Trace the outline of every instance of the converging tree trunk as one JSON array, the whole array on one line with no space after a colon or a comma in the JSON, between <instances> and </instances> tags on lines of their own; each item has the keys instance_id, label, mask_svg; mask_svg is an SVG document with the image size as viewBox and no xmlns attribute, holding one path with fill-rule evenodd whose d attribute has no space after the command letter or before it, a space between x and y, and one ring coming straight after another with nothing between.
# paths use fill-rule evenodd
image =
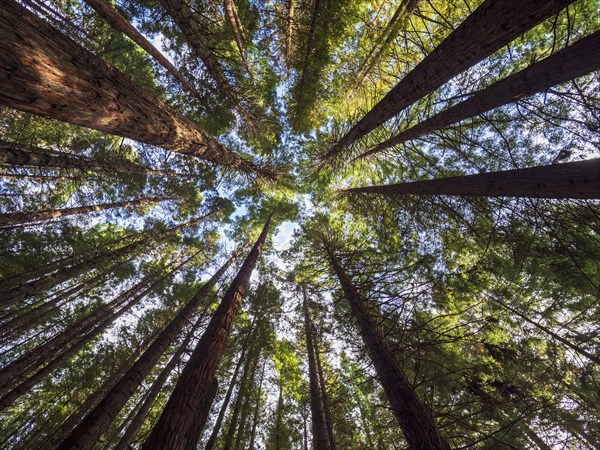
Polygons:
<instances>
[{"instance_id":1,"label":"converging tree trunk","mask_svg":"<svg viewBox=\"0 0 600 450\"><path fill-rule=\"evenodd\" d=\"M247 159L230 150L177 111L153 95L137 86L125 75L112 67L12 0L2 0L0 12L0 82L4 88L0 91L0 104L24 111L95 129L185 154L196 156L226 167L249 173L268 176L266 172Z\"/></svg>"},{"instance_id":2,"label":"converging tree trunk","mask_svg":"<svg viewBox=\"0 0 600 450\"><path fill-rule=\"evenodd\" d=\"M109 203L83 206L60 209L51 209L25 212L27 211L4 213L0 213L0 227L8 227L15 225L41 222L46 220L59 218L74 215L90 213L119 208L129 208L139 206L154 204L169 199L163 198L144 198L135 200L115 202Z\"/></svg>"},{"instance_id":3,"label":"converging tree trunk","mask_svg":"<svg viewBox=\"0 0 600 450\"><path fill-rule=\"evenodd\" d=\"M331 408L326 386L325 379L322 366L320 353L316 331L313 323L311 323L313 341L313 345L315 353L315 359L317 367L317 371L323 407L329 442L329 446L331 450L337 450L336 440L333 425L333 421Z\"/></svg>"},{"instance_id":4,"label":"converging tree trunk","mask_svg":"<svg viewBox=\"0 0 600 450\"><path fill-rule=\"evenodd\" d=\"M456 29L410 72L324 155L323 161L331 160L342 153L345 148L394 116L424 96L434 91L455 76L477 63L549 17L558 13L561 9L574 2L574 0L545 0L524 2L520 0L486 0Z\"/></svg>"},{"instance_id":5,"label":"converging tree trunk","mask_svg":"<svg viewBox=\"0 0 600 450\"><path fill-rule=\"evenodd\" d=\"M323 407L315 357L315 351L308 305L308 300L305 286L302 286L303 300L304 325L305 333L309 374L310 400L312 423L312 430L314 450L329 450L329 442L325 420L325 415Z\"/></svg>"},{"instance_id":6,"label":"converging tree trunk","mask_svg":"<svg viewBox=\"0 0 600 450\"><path fill-rule=\"evenodd\" d=\"M407 440L410 449L439 450L450 450L450 446L438 431L431 412L421 401L407 377L385 342L382 334L370 316L365 303L366 299L359 293L334 252L329 242L322 236L322 242L333 269L339 280L352 313L358 324L360 332L395 416Z\"/></svg>"},{"instance_id":7,"label":"converging tree trunk","mask_svg":"<svg viewBox=\"0 0 600 450\"><path fill-rule=\"evenodd\" d=\"M234 259L235 253L202 287L190 301L179 312L169 323L150 346L113 387L93 411L91 411L63 442L58 449L91 449L110 425L121 409L150 372L163 354L176 338L210 292L232 263Z\"/></svg>"},{"instance_id":8,"label":"converging tree trunk","mask_svg":"<svg viewBox=\"0 0 600 450\"><path fill-rule=\"evenodd\" d=\"M488 197L524 197L566 199L600 199L600 159L595 159L528 168L445 178L388 185L361 187L343 190L342 194L377 194L389 196L412 195L446 195Z\"/></svg>"},{"instance_id":9,"label":"converging tree trunk","mask_svg":"<svg viewBox=\"0 0 600 450\"><path fill-rule=\"evenodd\" d=\"M578 41L574 44L541 61L534 64L519 72L494 83L488 87L472 94L470 98L429 118L383 142L356 158L360 159L380 152L392 146L411 140L474 116L515 101L538 92L542 92L555 85L566 82L600 69L600 31Z\"/></svg>"},{"instance_id":10,"label":"converging tree trunk","mask_svg":"<svg viewBox=\"0 0 600 450\"><path fill-rule=\"evenodd\" d=\"M235 317L241 305L243 295L268 234L272 215L268 219L259 237L227 291L206 330L199 341L166 405L165 409L143 446L144 450L184 450L189 442L197 442L199 436L189 435L193 428L193 421L198 415L198 411L208 393L207 389L213 380Z\"/></svg>"},{"instance_id":11,"label":"converging tree trunk","mask_svg":"<svg viewBox=\"0 0 600 450\"><path fill-rule=\"evenodd\" d=\"M188 92L192 94L201 102L205 102L204 98L161 52L151 43L133 26L106 0L85 0L95 11L115 29L126 35L142 48L179 81Z\"/></svg>"}]
</instances>

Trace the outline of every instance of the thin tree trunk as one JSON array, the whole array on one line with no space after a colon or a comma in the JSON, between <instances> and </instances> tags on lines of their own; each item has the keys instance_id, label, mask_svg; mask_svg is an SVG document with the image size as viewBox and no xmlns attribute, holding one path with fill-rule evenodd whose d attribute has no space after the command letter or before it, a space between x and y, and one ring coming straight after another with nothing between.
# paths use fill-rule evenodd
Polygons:
<instances>
[{"instance_id":1,"label":"thin tree trunk","mask_svg":"<svg viewBox=\"0 0 600 450\"><path fill-rule=\"evenodd\" d=\"M232 30L233 36L237 46L243 63L247 66L246 55L243 44L244 38L244 34L242 25L238 15L236 6L233 0L224 0L224 8L226 12L227 18Z\"/></svg>"},{"instance_id":2,"label":"thin tree trunk","mask_svg":"<svg viewBox=\"0 0 600 450\"><path fill-rule=\"evenodd\" d=\"M225 445L223 450L240 450L243 445L248 420L248 416L250 412L251 390L254 387L256 374L260 357L260 352L252 359L252 370L243 391L237 395L242 397L243 403L241 409L241 415L239 421L231 419L230 430L234 430L234 438L231 445Z\"/></svg>"},{"instance_id":3,"label":"thin tree trunk","mask_svg":"<svg viewBox=\"0 0 600 450\"><path fill-rule=\"evenodd\" d=\"M253 367L256 361L256 358L252 358L250 354L246 361L242 375L231 415L227 432L223 446L223 450L230 450L234 444L235 432L238 424L243 402L249 381L252 377Z\"/></svg>"},{"instance_id":4,"label":"thin tree trunk","mask_svg":"<svg viewBox=\"0 0 600 450\"><path fill-rule=\"evenodd\" d=\"M182 355L186 351L190 341L193 336L195 331L205 319L203 315L197 319L196 323L190 330L178 349L158 375L140 407L131 421L125 432L117 444L114 450L128 450L130 444L142 426L156 399L161 392L169 376L177 364L180 360Z\"/></svg>"},{"instance_id":5,"label":"thin tree trunk","mask_svg":"<svg viewBox=\"0 0 600 450\"><path fill-rule=\"evenodd\" d=\"M438 431L431 411L422 403L408 379L385 342L382 334L374 321L370 317L366 307L365 300L355 287L331 248L329 242L323 237L323 245L333 268L339 280L353 315L358 323L361 334L396 418L407 440L410 449L450 450L450 446Z\"/></svg>"},{"instance_id":6,"label":"thin tree trunk","mask_svg":"<svg viewBox=\"0 0 600 450\"><path fill-rule=\"evenodd\" d=\"M0 213L0 227L9 227L13 225L17 225L27 223L39 222L74 215L83 214L101 211L118 208L127 208L137 206L154 204L168 199L165 198L143 198L135 200L115 202L109 203L83 206L60 209L54 209L31 211L26 211L6 213Z\"/></svg>"},{"instance_id":7,"label":"thin tree trunk","mask_svg":"<svg viewBox=\"0 0 600 450\"><path fill-rule=\"evenodd\" d=\"M256 318L253 318L253 320L247 335L244 341L244 344L239 358L230 381L229 386L218 416L210 436L207 442L204 450L213 450L217 438L223 422L228 405L230 401L233 390L236 384L239 371L244 363L246 357L245 357L254 327Z\"/></svg>"},{"instance_id":8,"label":"thin tree trunk","mask_svg":"<svg viewBox=\"0 0 600 450\"><path fill-rule=\"evenodd\" d=\"M357 123L324 155L323 160L330 160L342 153L345 148L394 116L424 96L434 91L455 76L479 62L544 20L558 13L561 9L574 2L574 0L544 0L523 2L522 0L486 0L455 30L393 88L388 94Z\"/></svg>"},{"instance_id":9,"label":"thin tree trunk","mask_svg":"<svg viewBox=\"0 0 600 450\"><path fill-rule=\"evenodd\" d=\"M0 12L0 82L4 88L0 91L0 103L17 109L110 133L185 154L193 155L226 167L263 176L267 173L245 158L229 149L158 98L134 84L127 76L112 67L12 0L2 0Z\"/></svg>"},{"instance_id":10,"label":"thin tree trunk","mask_svg":"<svg viewBox=\"0 0 600 450\"><path fill-rule=\"evenodd\" d=\"M150 42L133 26L106 0L85 0L93 9L115 29L126 35L143 49L176 78L188 92L194 95L201 103L205 103L205 99L157 48Z\"/></svg>"},{"instance_id":11,"label":"thin tree trunk","mask_svg":"<svg viewBox=\"0 0 600 450\"><path fill-rule=\"evenodd\" d=\"M258 393L255 407L253 417L251 432L249 444L248 448L251 450L255 448L254 444L255 444L256 433L258 422L260 405L261 403L262 390L264 378L265 362L263 361L260 378L259 385Z\"/></svg>"},{"instance_id":12,"label":"thin tree trunk","mask_svg":"<svg viewBox=\"0 0 600 450\"><path fill-rule=\"evenodd\" d=\"M312 324L312 332L317 370L321 395L322 400L326 427L329 440L329 445L331 450L337 450L337 446L333 427L333 423L329 398L326 388L325 380L322 367L320 353L315 331L314 324Z\"/></svg>"},{"instance_id":13,"label":"thin tree trunk","mask_svg":"<svg viewBox=\"0 0 600 450\"><path fill-rule=\"evenodd\" d=\"M516 309L510 306L499 298L493 295L487 296L505 308L518 316L528 323L535 326L535 327L571 349L577 353L585 357L596 364L600 364L600 357L594 355L564 338L543 325L534 321Z\"/></svg>"},{"instance_id":14,"label":"thin tree trunk","mask_svg":"<svg viewBox=\"0 0 600 450\"><path fill-rule=\"evenodd\" d=\"M517 73L500 80L480 91L475 92L466 100L431 117L379 144L355 159L360 159L380 152L390 147L416 138L509 103L515 102L524 97L547 90L551 87L574 79L600 69L600 31L577 41L572 45L543 60L536 63Z\"/></svg>"},{"instance_id":15,"label":"thin tree trunk","mask_svg":"<svg viewBox=\"0 0 600 450\"><path fill-rule=\"evenodd\" d=\"M219 89L225 96L228 101L236 110L242 119L254 134L258 137L258 131L249 113L242 104L234 87L232 86L224 72L216 56L206 43L199 28L198 23L202 23L202 17L197 12L193 11L187 3L182 0L161 0L163 5L178 26L196 56L201 59L208 72L218 85Z\"/></svg>"},{"instance_id":16,"label":"thin tree trunk","mask_svg":"<svg viewBox=\"0 0 600 450\"><path fill-rule=\"evenodd\" d=\"M401 0L400 4L384 30L378 38L361 65L357 72L357 79L359 83L362 83L368 74L379 62L391 44L398 34L401 26L417 6L420 0Z\"/></svg>"},{"instance_id":17,"label":"thin tree trunk","mask_svg":"<svg viewBox=\"0 0 600 450\"><path fill-rule=\"evenodd\" d=\"M198 416L198 410L202 405L207 394L208 384L214 377L235 317L241 305L242 299L250 278L268 234L271 221L272 213L266 223L262 232L224 296L217 310L189 360L160 418L142 448L146 450L184 450L188 442L197 442L198 436L189 435L193 426L192 419Z\"/></svg>"},{"instance_id":18,"label":"thin tree trunk","mask_svg":"<svg viewBox=\"0 0 600 450\"><path fill-rule=\"evenodd\" d=\"M322 400L320 393L319 381L315 357L315 351L308 306L308 300L305 286L302 286L303 300L304 324L308 361L309 376L310 398L312 426L313 446L315 450L329 450L329 439L328 439Z\"/></svg>"},{"instance_id":19,"label":"thin tree trunk","mask_svg":"<svg viewBox=\"0 0 600 450\"><path fill-rule=\"evenodd\" d=\"M284 405L283 392L283 382L281 378L281 374L280 373L279 384L279 390L277 407L276 414L275 442L275 450L280 450L281 448L282 421L283 417L283 409Z\"/></svg>"},{"instance_id":20,"label":"thin tree trunk","mask_svg":"<svg viewBox=\"0 0 600 450\"><path fill-rule=\"evenodd\" d=\"M445 195L487 197L518 197L563 199L567 198L588 199L600 199L600 158L589 160L494 172L396 184L353 188L341 191L344 194L377 194L389 196L412 195Z\"/></svg>"},{"instance_id":21,"label":"thin tree trunk","mask_svg":"<svg viewBox=\"0 0 600 450\"><path fill-rule=\"evenodd\" d=\"M74 169L96 171L102 171L114 173L135 173L144 175L161 176L171 176L168 172L160 170L153 170L132 162L122 161L115 162L105 161L98 161L78 155L43 148L36 146L4 141L0 141L0 164L16 166L31 166L49 168Z\"/></svg>"},{"instance_id":22,"label":"thin tree trunk","mask_svg":"<svg viewBox=\"0 0 600 450\"><path fill-rule=\"evenodd\" d=\"M168 324L149 347L107 394L94 410L90 412L62 443L58 448L62 450L73 449L91 449L111 424L114 419L171 344L175 340L201 304L232 263L235 257L235 253L202 287Z\"/></svg>"},{"instance_id":23,"label":"thin tree trunk","mask_svg":"<svg viewBox=\"0 0 600 450\"><path fill-rule=\"evenodd\" d=\"M86 333L74 343L70 345L67 344L61 348L55 349L55 354L53 359L27 379L16 386L11 388L9 392L0 399L0 411L6 408L22 395L42 380L54 370L59 367L91 341L92 339L105 330L124 313L132 307L137 304L149 293L167 276L185 264L189 259L170 272L153 280L149 287L143 288L146 283L140 282L125 292L131 297L121 309L106 317L102 320L96 326L92 325L92 330ZM71 339L78 337L75 334ZM118 297L123 297L123 293ZM45 355L47 360L49 355Z\"/></svg>"},{"instance_id":24,"label":"thin tree trunk","mask_svg":"<svg viewBox=\"0 0 600 450\"><path fill-rule=\"evenodd\" d=\"M82 333L108 318L113 322L140 301L145 295L134 295L142 288L150 286L143 290L144 294L149 292L164 279L197 255L197 253L181 262L172 263L170 268L161 272L157 271L145 277L131 288L116 297L110 302L102 305L87 316L81 319L47 341L31 350L0 370L0 389L4 389L9 385L21 382L26 376L37 368L42 362L56 356L74 339Z\"/></svg>"}]
</instances>

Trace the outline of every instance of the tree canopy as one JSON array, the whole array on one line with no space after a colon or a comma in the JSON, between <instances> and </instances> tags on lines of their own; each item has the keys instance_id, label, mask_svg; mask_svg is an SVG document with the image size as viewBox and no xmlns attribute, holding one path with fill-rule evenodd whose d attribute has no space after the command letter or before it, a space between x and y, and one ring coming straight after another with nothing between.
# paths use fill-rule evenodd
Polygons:
<instances>
[{"instance_id":1,"label":"tree canopy","mask_svg":"<svg viewBox=\"0 0 600 450\"><path fill-rule=\"evenodd\" d=\"M600 2L596 0L189 0L0 0L0 447L10 449L266 449L271 450L600 448Z\"/></svg>"}]
</instances>

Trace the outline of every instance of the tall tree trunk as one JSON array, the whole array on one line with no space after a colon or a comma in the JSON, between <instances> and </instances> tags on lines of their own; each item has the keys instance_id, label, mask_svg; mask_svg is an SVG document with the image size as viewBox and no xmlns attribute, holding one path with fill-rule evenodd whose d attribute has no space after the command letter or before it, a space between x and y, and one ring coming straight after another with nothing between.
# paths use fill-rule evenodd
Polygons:
<instances>
[{"instance_id":1,"label":"tall tree trunk","mask_svg":"<svg viewBox=\"0 0 600 450\"><path fill-rule=\"evenodd\" d=\"M139 302L145 296L135 294L142 289L144 294L148 293L168 276L196 256L196 254L182 262L173 263L167 270L155 272L145 277L139 282L116 297L110 302L102 305L87 316L79 320L58 334L42 344L36 347L0 370L0 389L4 389L8 386L22 381L26 376L37 368L44 360L48 360L60 353L73 340L86 331L107 318L111 318L111 323Z\"/></svg>"},{"instance_id":2,"label":"tall tree trunk","mask_svg":"<svg viewBox=\"0 0 600 450\"><path fill-rule=\"evenodd\" d=\"M106 161L98 161L78 155L42 148L38 146L27 145L14 142L0 141L0 164L16 166L28 166L99 171L118 173L135 173L145 175L170 176L168 172L160 170L153 170L132 162L120 161L116 162Z\"/></svg>"},{"instance_id":3,"label":"tall tree trunk","mask_svg":"<svg viewBox=\"0 0 600 450\"><path fill-rule=\"evenodd\" d=\"M487 57L544 20L558 13L561 9L574 2L574 0L544 0L523 2L522 0L486 0L456 29L394 87L390 92L340 139L324 156L323 160L330 160L342 153L345 148L394 116L421 98L437 89L452 78Z\"/></svg>"},{"instance_id":4,"label":"tall tree trunk","mask_svg":"<svg viewBox=\"0 0 600 450\"><path fill-rule=\"evenodd\" d=\"M246 53L244 49L243 41L245 40L244 34L243 27L238 15L236 6L234 0L224 0L224 9L225 9L227 18L232 30L233 36L239 51L241 59L245 66L247 66Z\"/></svg>"},{"instance_id":5,"label":"tall tree trunk","mask_svg":"<svg viewBox=\"0 0 600 450\"><path fill-rule=\"evenodd\" d=\"M133 26L106 0L85 0L91 7L115 29L126 35L143 49L176 78L188 92L194 95L201 103L205 103L205 99L157 48L150 42Z\"/></svg>"},{"instance_id":6,"label":"tall tree trunk","mask_svg":"<svg viewBox=\"0 0 600 450\"><path fill-rule=\"evenodd\" d=\"M115 447L115 450L128 450L130 444L133 440L142 426L156 399L161 392L169 376L175 367L179 362L183 354L187 349L189 342L193 336L195 331L204 320L202 315L190 330L182 343L154 381L149 391L135 415L131 421Z\"/></svg>"},{"instance_id":7,"label":"tall tree trunk","mask_svg":"<svg viewBox=\"0 0 600 450\"><path fill-rule=\"evenodd\" d=\"M0 12L0 82L4 88L0 91L0 103L17 109L110 133L185 154L193 155L226 167L250 173L263 175L267 174L249 160L230 150L171 107L135 84L125 75L112 67L12 0L2 0Z\"/></svg>"},{"instance_id":8,"label":"tall tree trunk","mask_svg":"<svg viewBox=\"0 0 600 450\"><path fill-rule=\"evenodd\" d=\"M193 52L197 57L201 59L206 69L228 101L236 110L242 119L254 134L259 137L258 131L249 113L242 104L234 87L232 86L224 72L216 56L206 43L198 24L203 22L203 20L200 14L192 10L190 6L182 0L161 0L162 4L173 19L185 37Z\"/></svg>"},{"instance_id":9,"label":"tall tree trunk","mask_svg":"<svg viewBox=\"0 0 600 450\"><path fill-rule=\"evenodd\" d=\"M275 450L281 450L281 439L283 420L283 410L284 406L283 389L283 381L280 373L279 382L279 390L278 399L276 412L275 445Z\"/></svg>"},{"instance_id":10,"label":"tall tree trunk","mask_svg":"<svg viewBox=\"0 0 600 450\"><path fill-rule=\"evenodd\" d=\"M234 438L232 444L224 446L223 450L239 450L243 447L250 408L252 389L255 385L255 380L260 358L260 351L252 358L252 369L246 385L244 389L237 394L242 399L241 414L239 421L231 419L230 430L234 430Z\"/></svg>"},{"instance_id":11,"label":"tall tree trunk","mask_svg":"<svg viewBox=\"0 0 600 450\"><path fill-rule=\"evenodd\" d=\"M191 435L196 437L196 439L188 440L185 450L197 450L197 443L207 422L210 411L218 390L218 381L216 376L209 385L208 393L204 398L203 402L198 410L198 414L193 423L191 430Z\"/></svg>"},{"instance_id":12,"label":"tall tree trunk","mask_svg":"<svg viewBox=\"0 0 600 450\"><path fill-rule=\"evenodd\" d=\"M320 390L318 373L315 358L315 351L308 305L308 300L306 292L306 287L302 285L303 301L304 323L308 361L309 376L310 398L312 426L313 446L315 450L329 450L329 442Z\"/></svg>"},{"instance_id":13,"label":"tall tree trunk","mask_svg":"<svg viewBox=\"0 0 600 450\"><path fill-rule=\"evenodd\" d=\"M66 281L82 274L87 271L95 269L104 264L127 255L134 254L145 246L155 242L159 242L179 231L196 225L215 216L219 210L215 209L207 214L171 228L140 239L117 249L94 255L90 258L86 258L82 261L69 257L62 258L55 263L51 263L44 266L38 271L34 270L18 275L0 281L0 292L4 293L0 302L0 306L4 306L44 292ZM41 272L42 276L36 278ZM66 268L62 264L67 264Z\"/></svg>"},{"instance_id":14,"label":"tall tree trunk","mask_svg":"<svg viewBox=\"0 0 600 450\"><path fill-rule=\"evenodd\" d=\"M194 425L191 420L198 415L197 411L201 406L207 394L208 383L213 380L235 317L241 305L242 299L250 278L268 234L271 221L272 213L266 223L262 232L224 296L220 304L187 364L175 388L168 401L164 411L142 448L148 450L168 449L173 450L183 450L190 441L197 442L198 436L189 435Z\"/></svg>"},{"instance_id":15,"label":"tall tree trunk","mask_svg":"<svg viewBox=\"0 0 600 450\"><path fill-rule=\"evenodd\" d=\"M210 436L207 442L204 450L213 450L217 438L223 422L228 405L230 401L233 390L237 382L237 379L240 369L246 360L246 354L253 331L256 318L253 318L253 320L247 335L244 341L243 347L229 384L227 392Z\"/></svg>"},{"instance_id":16,"label":"tall tree trunk","mask_svg":"<svg viewBox=\"0 0 600 450\"><path fill-rule=\"evenodd\" d=\"M389 196L397 196L410 194L417 195L446 195L488 197L522 197L562 199L566 198L589 199L600 199L600 158L589 160L503 171L412 182L388 185L361 187L344 190L342 194L377 194Z\"/></svg>"},{"instance_id":17,"label":"tall tree trunk","mask_svg":"<svg viewBox=\"0 0 600 450\"><path fill-rule=\"evenodd\" d=\"M257 426L258 425L259 413L261 402L262 390L264 378L265 362L263 361L259 383L259 387L253 416L252 425L249 444L248 449L255 449L255 442Z\"/></svg>"},{"instance_id":18,"label":"tall tree trunk","mask_svg":"<svg viewBox=\"0 0 600 450\"><path fill-rule=\"evenodd\" d=\"M317 371L324 413L326 427L329 441L330 450L337 450L337 446L335 436L329 398L326 388L325 380L322 367L319 347L316 335L314 324L312 324L312 329L313 343L315 354L315 359L317 367Z\"/></svg>"},{"instance_id":19,"label":"tall tree trunk","mask_svg":"<svg viewBox=\"0 0 600 450\"><path fill-rule=\"evenodd\" d=\"M574 44L541 61L536 63L517 73L500 80L482 90L475 92L466 100L431 117L379 144L355 159L360 159L380 152L388 148L416 138L509 103L514 102L524 97L547 90L551 87L574 79L600 69L600 31L578 41Z\"/></svg>"},{"instance_id":20,"label":"tall tree trunk","mask_svg":"<svg viewBox=\"0 0 600 450\"><path fill-rule=\"evenodd\" d=\"M382 334L378 328L376 322L371 319L363 297L355 287L326 239L322 236L322 242L333 269L339 280L352 313L356 320L367 349L396 418L407 440L410 449L450 450L450 446L438 431L431 411L422 403L408 379L385 342Z\"/></svg>"},{"instance_id":21,"label":"tall tree trunk","mask_svg":"<svg viewBox=\"0 0 600 450\"><path fill-rule=\"evenodd\" d=\"M58 448L62 450L73 449L91 449L111 424L114 419L171 344L177 337L216 284L232 263L235 257L235 253L202 287L169 323L150 346L113 387L92 412L91 411L61 444Z\"/></svg>"},{"instance_id":22,"label":"tall tree trunk","mask_svg":"<svg viewBox=\"0 0 600 450\"><path fill-rule=\"evenodd\" d=\"M149 205L157 203L166 200L166 198L143 198L141 199L83 206L60 209L52 209L32 211L27 211L4 213L0 213L0 227L8 227L21 224L38 222L74 215L83 214L101 211L118 208L128 208L136 206Z\"/></svg>"}]
</instances>

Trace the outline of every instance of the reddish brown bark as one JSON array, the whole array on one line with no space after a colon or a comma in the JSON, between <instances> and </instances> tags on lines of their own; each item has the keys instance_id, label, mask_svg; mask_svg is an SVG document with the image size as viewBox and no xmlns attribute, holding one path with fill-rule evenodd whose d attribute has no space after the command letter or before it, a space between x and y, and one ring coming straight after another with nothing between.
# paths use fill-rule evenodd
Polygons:
<instances>
[{"instance_id":1,"label":"reddish brown bark","mask_svg":"<svg viewBox=\"0 0 600 450\"><path fill-rule=\"evenodd\" d=\"M251 275L268 234L271 221L270 215L262 232L224 296L217 310L189 360L175 388L168 401L163 413L143 446L145 450L184 450L189 442L196 443L199 436L191 435L193 430L193 420L198 416L198 412L208 393L209 384L213 380L235 317L241 305L242 299Z\"/></svg>"},{"instance_id":2,"label":"reddish brown bark","mask_svg":"<svg viewBox=\"0 0 600 450\"><path fill-rule=\"evenodd\" d=\"M432 92L458 74L474 65L544 20L558 13L561 9L574 2L574 0L544 0L523 2L522 0L486 0L455 30L393 88L390 92L340 139L324 156L323 160L330 160L342 153L345 148L391 118L427 94Z\"/></svg>"},{"instance_id":3,"label":"reddish brown bark","mask_svg":"<svg viewBox=\"0 0 600 450\"><path fill-rule=\"evenodd\" d=\"M230 150L168 105L135 84L125 75L112 67L12 0L3 0L0 5L0 82L3 87L0 93L0 103L17 109L125 137L180 153L197 156L223 166L254 174L269 175L249 160Z\"/></svg>"},{"instance_id":4,"label":"reddish brown bark","mask_svg":"<svg viewBox=\"0 0 600 450\"><path fill-rule=\"evenodd\" d=\"M187 91L191 93L201 102L205 101L202 96L190 83L157 48L153 45L114 8L108 1L102 0L85 0L90 6L114 28L126 35L142 48L177 79Z\"/></svg>"},{"instance_id":5,"label":"reddish brown bark","mask_svg":"<svg viewBox=\"0 0 600 450\"><path fill-rule=\"evenodd\" d=\"M431 412L420 400L404 372L389 349L377 324L371 317L367 308L365 298L359 293L326 239L322 237L322 242L333 269L339 280L352 313L358 324L361 335L388 399L395 416L407 440L410 449L437 450L450 450L450 446L438 431Z\"/></svg>"},{"instance_id":6,"label":"reddish brown bark","mask_svg":"<svg viewBox=\"0 0 600 450\"><path fill-rule=\"evenodd\" d=\"M600 198L600 159L595 159L536 167L470 175L389 185L362 187L344 190L343 194L377 194L390 196L411 194L416 195L450 195L465 196L550 198L561 199L565 198L596 199Z\"/></svg>"},{"instance_id":7,"label":"reddish brown bark","mask_svg":"<svg viewBox=\"0 0 600 450\"><path fill-rule=\"evenodd\" d=\"M63 450L70 449L91 449L110 425L119 412L153 368L163 354L180 333L183 328L195 313L199 306L233 262L233 255L202 287L190 301L177 314L142 355L113 387L96 407L82 421L61 444L58 448Z\"/></svg>"},{"instance_id":8,"label":"reddish brown bark","mask_svg":"<svg viewBox=\"0 0 600 450\"><path fill-rule=\"evenodd\" d=\"M494 83L488 87L472 94L470 98L431 117L379 144L355 159L360 159L380 152L390 147L424 135L477 115L536 93L544 91L555 85L563 83L587 74L600 68L600 31L578 41L574 44L541 61L534 64L519 72Z\"/></svg>"}]
</instances>

